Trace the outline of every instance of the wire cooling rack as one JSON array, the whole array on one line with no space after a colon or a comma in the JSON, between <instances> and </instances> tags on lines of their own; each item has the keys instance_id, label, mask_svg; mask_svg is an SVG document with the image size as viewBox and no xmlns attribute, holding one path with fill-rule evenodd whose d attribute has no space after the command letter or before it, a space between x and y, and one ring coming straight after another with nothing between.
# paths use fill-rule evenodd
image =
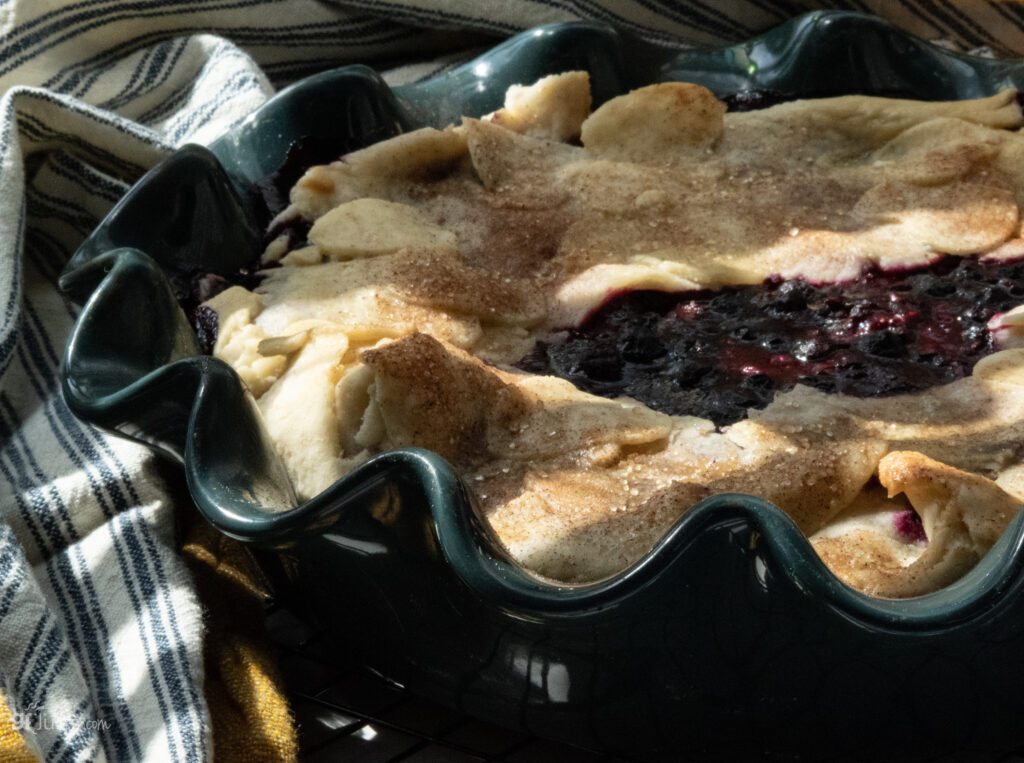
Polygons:
<instances>
[{"instance_id":1,"label":"wire cooling rack","mask_svg":"<svg viewBox=\"0 0 1024 763\"><path fill-rule=\"evenodd\" d=\"M487 763L643 763L642 758L613 756L563 745L487 723L429 701L354 664L341 663L328 639L281 604L272 602L265 611L266 633L277 650L286 690L299 728L300 760L315 763L467 763L483 761ZM999 754L966 756L953 754L935 758L928 763L1024 763L1024 749ZM189 499L182 474L165 466L166 489L186 506ZM839 756L828 763L866 763Z\"/></svg>"},{"instance_id":2,"label":"wire cooling rack","mask_svg":"<svg viewBox=\"0 0 1024 763\"><path fill-rule=\"evenodd\" d=\"M640 759L618 757L560 744L490 724L426 700L358 666L340 664L327 639L282 606L272 605L267 614L267 632L272 642L281 650L280 665L299 730L300 759L312 763L473 763L638 763ZM937 757L929 763L1024 763L1024 755L1020 750L1003 754L972 756L954 755ZM865 763L840 756L831 763Z\"/></svg>"},{"instance_id":3,"label":"wire cooling rack","mask_svg":"<svg viewBox=\"0 0 1024 763\"><path fill-rule=\"evenodd\" d=\"M280 650L279 663L299 731L300 760L312 763L473 763L643 763L642 758L615 756L553 742L491 724L419 697L408 690L354 664L340 662L329 638L319 633L285 607L272 603L266 613L266 629L271 642ZM998 754L953 753L932 758L926 763L1024 763L1024 749ZM842 756L828 759L828 763L867 763L861 759Z\"/></svg>"},{"instance_id":4,"label":"wire cooling rack","mask_svg":"<svg viewBox=\"0 0 1024 763\"><path fill-rule=\"evenodd\" d=\"M267 630L272 642L281 650L280 665L299 730L301 760L313 763L340 761L358 763L469 763L476 760L491 763L625 763L628 759L559 744L490 724L418 697L407 690L357 666L340 664L326 639L284 607L272 605L267 614Z\"/></svg>"}]
</instances>

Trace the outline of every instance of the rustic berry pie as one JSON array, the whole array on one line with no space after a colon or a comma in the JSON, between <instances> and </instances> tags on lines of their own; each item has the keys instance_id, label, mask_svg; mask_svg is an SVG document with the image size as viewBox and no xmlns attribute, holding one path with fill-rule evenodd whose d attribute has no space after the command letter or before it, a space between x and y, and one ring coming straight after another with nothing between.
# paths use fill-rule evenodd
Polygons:
<instances>
[{"instance_id":1,"label":"rustic berry pie","mask_svg":"<svg viewBox=\"0 0 1024 763\"><path fill-rule=\"evenodd\" d=\"M1024 499L1024 252L1019 211L1024 194L1024 139L1015 91L973 101L935 103L857 96L798 101L734 113L701 86L683 83L652 84L591 109L588 75L574 71L510 90L502 110L440 130L421 128L309 169L292 189L289 206L272 222L259 285L230 287L205 302L202 311L218 320L214 353L233 365L252 392L301 497L313 496L375 453L414 445L440 453L460 472L499 539L523 566L558 581L582 582L610 575L643 555L686 510L711 493L744 492L764 497L789 513L837 576L868 593L891 597L918 595L946 585L970 569L999 536Z\"/></svg>"}]
</instances>

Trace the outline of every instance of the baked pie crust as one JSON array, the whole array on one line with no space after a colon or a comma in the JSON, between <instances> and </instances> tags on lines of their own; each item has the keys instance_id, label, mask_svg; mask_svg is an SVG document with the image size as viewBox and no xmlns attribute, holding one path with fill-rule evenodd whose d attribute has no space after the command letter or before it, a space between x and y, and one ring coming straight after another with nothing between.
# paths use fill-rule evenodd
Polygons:
<instances>
[{"instance_id":1,"label":"baked pie crust","mask_svg":"<svg viewBox=\"0 0 1024 763\"><path fill-rule=\"evenodd\" d=\"M629 290L689 291L763 282L768 276L827 283L856 279L870 266L909 270L951 255L1007 260L1024 256L1019 209L1024 195L1024 141L1015 91L966 102L931 103L857 96L799 101L748 113L732 113L697 84L665 83L635 90L591 112L588 75L574 71L510 90L503 110L441 130L424 127L308 170L270 230L310 222L306 245L294 249L283 234L264 253L264 281L253 291L233 286L205 303L220 318L215 353L233 366L254 394L300 496L311 497L376 453L409 445L428 448L451 460L512 557L540 575L568 582L590 581L616 572L644 554L687 509L709 494L738 491L758 495L785 509L840 578L872 595L911 596L937 589L961 576L989 549L1024 499L1024 321L1014 310L991 325L1001 346L965 378L915 394L863 399L796 386L744 420L719 428L703 418L662 414L630 399L608 399L582 391L566 380L516 371L514 364L538 342L579 324L612 295ZM920 518L923 534L901 526L905 517Z\"/></svg>"}]
</instances>

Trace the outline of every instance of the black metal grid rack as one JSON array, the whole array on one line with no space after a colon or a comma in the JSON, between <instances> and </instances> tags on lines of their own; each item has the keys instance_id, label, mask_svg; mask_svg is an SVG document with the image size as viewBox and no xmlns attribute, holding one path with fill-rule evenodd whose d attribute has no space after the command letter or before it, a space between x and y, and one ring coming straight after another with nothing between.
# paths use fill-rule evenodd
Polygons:
<instances>
[{"instance_id":1,"label":"black metal grid rack","mask_svg":"<svg viewBox=\"0 0 1024 763\"><path fill-rule=\"evenodd\" d=\"M638 763L639 759L623 758L561 744L484 722L416 696L408 690L358 666L340 664L328 638L314 630L287 609L273 604L268 610L266 624L270 641L280 649L279 659L285 685L299 729L300 760L317 763ZM1024 763L1024 751L1013 751L1002 755L965 758L957 755L941 756L930 763ZM864 763L842 758L831 763Z\"/></svg>"},{"instance_id":2,"label":"black metal grid rack","mask_svg":"<svg viewBox=\"0 0 1024 763\"><path fill-rule=\"evenodd\" d=\"M326 640L284 607L274 606L267 613L267 628L271 641L281 650L280 665L299 730L301 759L313 763L340 761L347 763L467 763L483 761L490 763L618 763L626 759L559 744L490 724L415 696L407 690L357 666L340 664Z\"/></svg>"}]
</instances>

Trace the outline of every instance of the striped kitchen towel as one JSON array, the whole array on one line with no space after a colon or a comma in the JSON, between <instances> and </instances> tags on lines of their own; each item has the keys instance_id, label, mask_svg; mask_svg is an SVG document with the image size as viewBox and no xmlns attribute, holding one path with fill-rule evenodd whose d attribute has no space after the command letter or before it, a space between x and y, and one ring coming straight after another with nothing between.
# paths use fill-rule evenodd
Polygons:
<instances>
[{"instance_id":1,"label":"striped kitchen towel","mask_svg":"<svg viewBox=\"0 0 1024 763\"><path fill-rule=\"evenodd\" d=\"M529 25L580 18L599 18L667 45L713 44L747 38L811 7L829 6L878 12L926 38L940 38L961 49L989 49L1002 56L1024 53L1024 7L1017 3L938 0L813 3L759 0L362 0L0 0L0 676L12 723L38 758L48 760L119 761L144 760L201 761L212 757L211 725L204 687L202 652L204 625L194 585L178 551L172 505L150 454L136 445L112 438L74 419L60 398L56 370L77 310L56 289L56 278L68 257L135 179L167 153L185 142L208 142L265 100L277 87L316 71L350 62L367 62L385 71L392 84L432 74Z\"/></svg>"}]
</instances>

